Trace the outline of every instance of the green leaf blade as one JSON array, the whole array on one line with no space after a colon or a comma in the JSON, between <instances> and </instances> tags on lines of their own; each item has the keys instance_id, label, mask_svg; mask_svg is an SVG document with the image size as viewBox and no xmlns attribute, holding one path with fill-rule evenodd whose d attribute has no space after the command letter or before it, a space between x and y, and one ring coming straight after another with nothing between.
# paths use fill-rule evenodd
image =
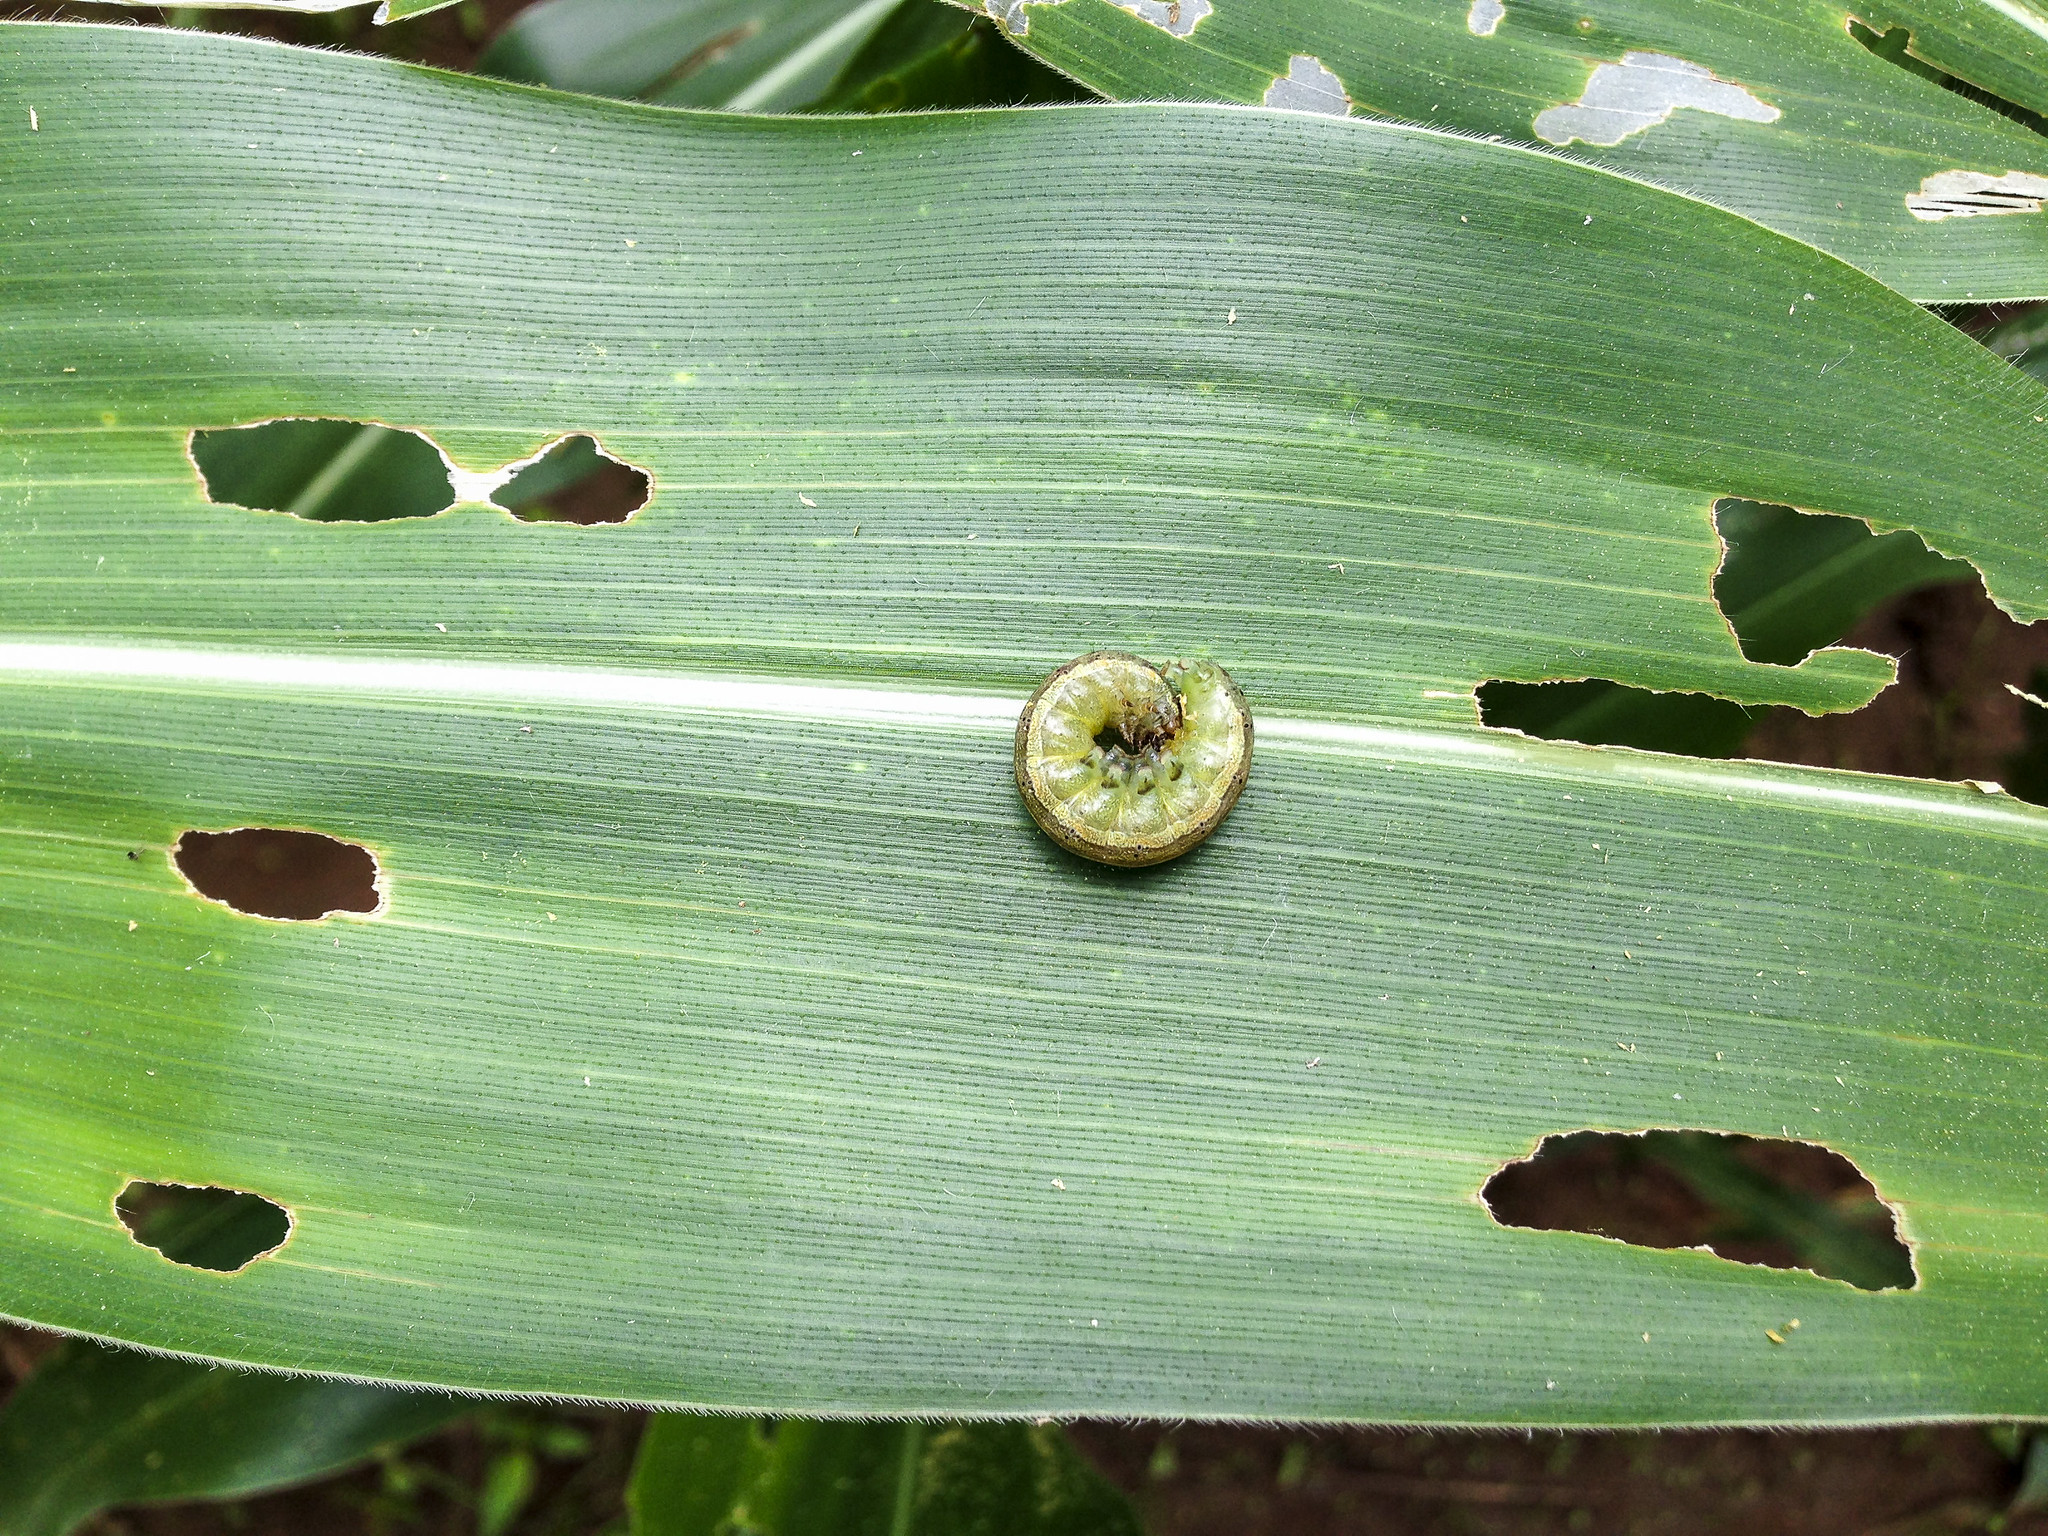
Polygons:
<instances>
[{"instance_id":1,"label":"green leaf blade","mask_svg":"<svg viewBox=\"0 0 2048 1536\"><path fill-rule=\"evenodd\" d=\"M1704 7L1661 0L1506 0L1491 32L1477 36L1467 0L1367 8L1288 3L1213 7L1182 37L1109 0L995 1L1018 43L1112 99L1222 100L1258 104L1301 56L1334 75L1356 112L1526 143L1564 136L1543 115L1579 101L1597 71L1643 55L1706 71L1750 101L1734 116L1685 107L1608 145L1570 139L1565 152L1706 198L1849 261L1909 296L1925 302L2040 297L2048 290L2048 220L2030 214L1921 220L1907 206L1928 178L1954 171L2048 175L2048 140L1870 53L1844 29L1840 8L1804 3ZM1996 24L1999 51L2030 44L2033 57L1979 70L1995 53L1979 46L1964 73L2039 96L2039 39L2008 18ZM1980 21L1994 7L1959 1L1888 9L1888 14L1972 11Z\"/></svg>"},{"instance_id":2,"label":"green leaf blade","mask_svg":"<svg viewBox=\"0 0 2048 1536\"><path fill-rule=\"evenodd\" d=\"M2048 610L2047 516L2032 453L2048 392L1848 268L1720 211L1557 158L1410 130L1254 111L1143 107L849 120L698 117L212 37L9 25L0 66L50 107L39 133L0 141L13 250L0 627L5 1097L0 1123L0 1312L170 1349L382 1379L786 1413L1215 1415L1544 1424L1888 1419L2027 1412L2039 1404L2037 1034L2042 816L1966 789L1547 746L1477 730L1471 690L1487 678L1593 677L1820 709L1867 698L1885 664L1837 651L1792 668L1747 660L1713 602L1715 499L1739 494L1921 529L2023 616ZM1823 1139L1899 1204L1924 1285L1895 1294L1492 1223L1475 1192L1544 1133L1653 1124ZM1252 785L1222 833L1186 860L1134 878L1074 865L1032 830L1009 777L1015 706L1050 665L1102 645L1223 660L1260 721ZM481 479L574 431L654 475L654 500L625 525L523 524L474 502L441 517L330 524L207 505L183 449L189 432L284 413L422 429ZM361 842L389 878L379 915L268 923L194 896L167 858L182 830L290 826ZM130 1239L111 1203L133 1177L249 1190L293 1211L291 1242L235 1276L183 1269ZM1796 1351L1762 1332L1799 1315Z\"/></svg>"},{"instance_id":3,"label":"green leaf blade","mask_svg":"<svg viewBox=\"0 0 2048 1536\"><path fill-rule=\"evenodd\" d=\"M450 1398L342 1382L230 1371L190 1361L101 1348L80 1340L61 1347L8 1400L0 1416L0 1526L13 1536L63 1536L96 1512L120 1504L237 1497L309 1481L365 1459L380 1446L414 1439L457 1417L466 1407Z\"/></svg>"},{"instance_id":4,"label":"green leaf blade","mask_svg":"<svg viewBox=\"0 0 2048 1536\"><path fill-rule=\"evenodd\" d=\"M2031 917L2012 875L2038 859L2045 818L1972 792L1413 731L1264 730L1252 786L1224 831L1193 858L1138 879L1082 870L1035 839L1005 775L1007 722L891 724L657 710L124 686L11 688L12 1043L24 1085L116 1073L141 1113L22 1090L4 1157L43 1203L7 1217L10 1312L187 1348L482 1388L825 1411L1233 1413L1554 1423L1888 1418L2020 1411L2037 1393L2022 1273L2040 1220L2009 1111L2031 1093L2033 995L1957 979L2029 974ZM1492 1170L1552 1130L1699 1125L1821 1140L1851 1157L1902 1210L1924 1285L1903 1295L1491 1223L1474 1196ZM371 838L395 883L387 917L320 925L264 924L188 898L157 852L176 828L283 814ZM133 1243L105 1211L110 1189L133 1169L258 1189L299 1217L290 1245L231 1280L179 1269ZM1805 1320L1796 1357L1762 1339L1783 1314ZM30 834L37 808L95 841ZM1888 938L1875 963L1840 964L1873 931ZM1967 1369L1926 1368L1967 1335Z\"/></svg>"},{"instance_id":5,"label":"green leaf blade","mask_svg":"<svg viewBox=\"0 0 2048 1536\"><path fill-rule=\"evenodd\" d=\"M713 1536L738 1524L764 1536L1087 1536L1138 1536L1137 1522L1123 1498L1072 1449L1056 1426L790 1421L770 1422L664 1415L650 1422L629 1494L635 1536Z\"/></svg>"}]
</instances>

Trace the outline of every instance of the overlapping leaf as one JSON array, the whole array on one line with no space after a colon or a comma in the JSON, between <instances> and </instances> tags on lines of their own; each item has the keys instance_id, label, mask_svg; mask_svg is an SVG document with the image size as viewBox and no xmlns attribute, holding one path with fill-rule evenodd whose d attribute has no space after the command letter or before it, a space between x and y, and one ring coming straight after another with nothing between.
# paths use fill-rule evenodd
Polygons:
<instances>
[{"instance_id":1,"label":"overlapping leaf","mask_svg":"<svg viewBox=\"0 0 2048 1536\"><path fill-rule=\"evenodd\" d=\"M629 1495L634 1536L721 1536L736 1529L770 1536L1138 1536L1138 1524L1123 1497L1071 1449L1056 1426L881 1424L724 1419L665 1414L650 1421Z\"/></svg>"},{"instance_id":2,"label":"overlapping leaf","mask_svg":"<svg viewBox=\"0 0 2048 1536\"><path fill-rule=\"evenodd\" d=\"M2048 185L2048 137L1873 53L1877 24L1912 27L1917 51L2019 101L2040 106L2048 24L2030 5L1948 0L1850 10L1818 0L1740 0L1712 5L1680 0L1281 0L987 0L1020 44L1106 95L1135 99L1214 99L1383 116L1523 142L1549 141L1588 159L1701 196L1838 255L1922 302L2048 296L2048 217L2039 212Z\"/></svg>"},{"instance_id":3,"label":"overlapping leaf","mask_svg":"<svg viewBox=\"0 0 2048 1536\"><path fill-rule=\"evenodd\" d=\"M77 1342L64 1346L12 1395L0 1415L0 1527L13 1536L62 1536L102 1509L121 1504L247 1495L305 1482L367 1458L380 1446L409 1440L444 1425L465 1409L458 1399L337 1381L240 1372Z\"/></svg>"},{"instance_id":4,"label":"overlapping leaf","mask_svg":"<svg viewBox=\"0 0 2048 1536\"><path fill-rule=\"evenodd\" d=\"M12 382L0 397L12 499L0 527L1 1311L45 1324L255 1362L473 1387L797 1411L1214 1413L1556 1423L1947 1415L2040 1407L2039 1050L2044 818L1974 791L1546 746L1478 732L1470 692L1486 677L1588 676L1831 708L1866 698L1887 664L1837 650L1788 668L1745 659L1712 600L1714 498L1733 494L1917 527L2027 617L2048 607L2037 458L2048 392L1852 271L1721 211L1555 158L1414 130L1236 109L1144 107L862 120L704 118L211 37L17 24L0 31L0 72L40 125L0 141ZM1667 1123L1827 1140L1900 1204L1922 1283L1891 1293L1492 1223L1474 1196L1490 1171L1549 1130ZM1009 784L1009 722L1031 680L1098 645L1222 659L1260 714L1253 783L1224 833L1188 860L1136 877L1078 867L1036 837ZM626 525L521 524L496 509L351 525L206 504L186 434L283 413L423 429L453 453L468 488L570 432L654 473L654 500ZM370 846L388 899L371 917L270 923L197 898L166 858L181 830L301 826ZM182 1269L129 1239L110 1206L128 1178L246 1188L292 1210L291 1241L238 1275Z\"/></svg>"}]
</instances>

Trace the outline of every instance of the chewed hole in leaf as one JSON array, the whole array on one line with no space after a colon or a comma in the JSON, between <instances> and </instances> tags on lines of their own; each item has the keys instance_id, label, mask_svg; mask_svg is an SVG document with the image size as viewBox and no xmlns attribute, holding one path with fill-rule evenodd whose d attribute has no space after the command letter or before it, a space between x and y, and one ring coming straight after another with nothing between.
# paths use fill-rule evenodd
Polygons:
<instances>
[{"instance_id":1,"label":"chewed hole in leaf","mask_svg":"<svg viewBox=\"0 0 2048 1536\"><path fill-rule=\"evenodd\" d=\"M1696 1130L1652 1130L1636 1135L1583 1131L1547 1136L1529 1158L1508 1163L1487 1182L1481 1196L1493 1219L1508 1227L1591 1234L1652 1248L1704 1248L1727 1260L1774 1268L1807 1270L1867 1290L1912 1289L1916 1283L1910 1248L1899 1237L1896 1215L1849 1158L1815 1143Z\"/></svg>"},{"instance_id":2,"label":"chewed hole in leaf","mask_svg":"<svg viewBox=\"0 0 2048 1536\"><path fill-rule=\"evenodd\" d=\"M647 473L605 454L590 435L567 436L518 472L492 494L492 500L522 521L571 523L585 526L625 522L648 501L652 482Z\"/></svg>"},{"instance_id":3,"label":"chewed hole in leaf","mask_svg":"<svg viewBox=\"0 0 2048 1536\"><path fill-rule=\"evenodd\" d=\"M287 1209L257 1194L226 1188L135 1180L128 1183L116 1198L116 1214L135 1240L175 1263L191 1267L232 1274L281 1248L291 1233L292 1219Z\"/></svg>"},{"instance_id":4,"label":"chewed hole in leaf","mask_svg":"<svg viewBox=\"0 0 2048 1536\"><path fill-rule=\"evenodd\" d=\"M1596 679L1581 681L1530 684L1504 681L1484 682L1476 692L1483 725L1514 730L1533 737L1600 746L1624 746L1710 758L1727 758L1739 752L1762 711L1698 693L1656 692Z\"/></svg>"},{"instance_id":5,"label":"chewed hole in leaf","mask_svg":"<svg viewBox=\"0 0 2048 1536\"><path fill-rule=\"evenodd\" d=\"M1862 520L1728 498L1713 511L1725 554L1712 582L1713 595L1748 660L1790 667L1846 636L1875 606L1905 591L1978 580L1973 566L1931 552L1917 534L1904 530L1877 535ZM1546 739L1726 758L1742 752L1756 725L1774 711L1696 693L1654 691L1600 679L1538 683L1489 681L1476 690L1483 724Z\"/></svg>"},{"instance_id":6,"label":"chewed hole in leaf","mask_svg":"<svg viewBox=\"0 0 2048 1536\"><path fill-rule=\"evenodd\" d=\"M1900 529L1879 536L1861 520L1730 498L1715 506L1715 523L1726 550L1713 584L1713 594L1747 658L1768 664L1796 665L1815 651L1839 640L1879 601L1907 590L1946 582L1977 580L1979 574L1966 562L1936 555L1915 532Z\"/></svg>"},{"instance_id":7,"label":"chewed hole in leaf","mask_svg":"<svg viewBox=\"0 0 2048 1536\"><path fill-rule=\"evenodd\" d=\"M1910 30L1904 27L1892 27L1881 34L1852 15L1847 19L1847 28L1852 38L1872 53L1930 82L1971 100L2036 132L2048 133L2048 118L1968 81L1956 77L1913 53Z\"/></svg>"},{"instance_id":8,"label":"chewed hole in leaf","mask_svg":"<svg viewBox=\"0 0 2048 1536\"><path fill-rule=\"evenodd\" d=\"M448 509L455 501L454 489L440 449L421 435L373 423L331 419L282 419L245 427L193 432L189 449L209 499L218 504L286 513L319 522L373 522L432 516Z\"/></svg>"},{"instance_id":9,"label":"chewed hole in leaf","mask_svg":"<svg viewBox=\"0 0 2048 1536\"><path fill-rule=\"evenodd\" d=\"M186 831L171 851L174 865L199 894L248 915L291 921L312 921L340 912L372 913L381 907L377 861L367 848L318 833L291 829L245 827L224 832Z\"/></svg>"}]
</instances>

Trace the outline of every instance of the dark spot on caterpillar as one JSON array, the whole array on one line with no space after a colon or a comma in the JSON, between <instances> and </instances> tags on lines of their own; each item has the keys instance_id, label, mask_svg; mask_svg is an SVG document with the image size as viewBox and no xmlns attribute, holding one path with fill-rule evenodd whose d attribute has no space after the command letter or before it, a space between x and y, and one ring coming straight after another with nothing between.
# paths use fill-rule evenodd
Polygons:
<instances>
[{"instance_id":1,"label":"dark spot on caterpillar","mask_svg":"<svg viewBox=\"0 0 2048 1536\"><path fill-rule=\"evenodd\" d=\"M1128 653L1105 651L1084 656L1056 670L1031 697L1020 716L1015 741L1015 773L1026 806L1045 833L1070 852L1110 865L1139 868L1175 858L1205 840L1229 814L1248 776L1253 737L1252 721L1243 696L1223 669L1208 661L1174 661L1158 666Z\"/></svg>"}]
</instances>

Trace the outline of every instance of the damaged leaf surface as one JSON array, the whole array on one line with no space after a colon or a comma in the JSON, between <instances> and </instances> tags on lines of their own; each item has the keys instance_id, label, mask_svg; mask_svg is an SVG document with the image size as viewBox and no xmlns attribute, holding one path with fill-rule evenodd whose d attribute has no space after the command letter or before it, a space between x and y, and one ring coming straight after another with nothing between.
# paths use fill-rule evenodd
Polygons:
<instances>
[{"instance_id":1,"label":"damaged leaf surface","mask_svg":"<svg viewBox=\"0 0 2048 1536\"><path fill-rule=\"evenodd\" d=\"M1929 222L1908 208L1927 179L1949 173L2048 177L2048 138L1874 54L1852 36L1846 21L1911 27L1914 54L2024 106L2048 111L2048 20L2024 0L1917 0L1844 8L1818 0L1746 0L1707 6L1684 0L1409 0L1329 5L1310 0L1221 1L1188 36L1171 36L1109 0L1003 0L1013 41L1107 96L1124 99L1209 99L1259 104L1300 55L1312 55L1338 80L1356 112L1520 141L1570 145L1572 154L1700 196L1839 256L1920 302L2048 296L2048 218L2026 214Z\"/></svg>"},{"instance_id":2,"label":"damaged leaf surface","mask_svg":"<svg viewBox=\"0 0 2048 1536\"><path fill-rule=\"evenodd\" d=\"M1902 25L1910 30L1912 54L1946 72L2036 113L2048 113L2048 13L2037 0L1871 0L1852 6L1852 14L1879 31Z\"/></svg>"},{"instance_id":3,"label":"damaged leaf surface","mask_svg":"<svg viewBox=\"0 0 2048 1536\"><path fill-rule=\"evenodd\" d=\"M205 35L7 24L0 73L37 98L41 131L0 140L12 323L0 575L0 1313L200 1355L445 1385L794 1412L1137 1413L1564 1423L1878 1418L2032 1411L2042 1399L2037 1014L2048 817L1969 790L1547 745L1474 727L1479 680L1587 675L1823 709L1867 698L1889 663L1841 650L1786 668L1747 660L1713 602L1713 499L1733 494L1917 527L2029 617L2048 607L2048 514L2033 444L2048 392L1860 275L1726 213L1550 156L1326 117L1157 106L856 120L705 118ZM1898 1203L1923 1284L1896 1294L1492 1223L1477 1191L1546 1133L1669 1124L1825 1142ZM1102 646L1224 661L1258 713L1259 762L1232 821L1194 856L1138 876L1080 867L1038 837L1010 782L1015 709L1045 670ZM652 474L650 503L622 524L525 523L475 500L437 517L332 524L208 504L184 449L188 433L283 415L380 422L427 434L477 477L578 432ZM271 923L194 895L168 858L185 829L313 828L375 854L380 911ZM292 1242L238 1275L183 1269L131 1240L112 1204L130 1179L253 1190L292 1213Z\"/></svg>"}]
</instances>

